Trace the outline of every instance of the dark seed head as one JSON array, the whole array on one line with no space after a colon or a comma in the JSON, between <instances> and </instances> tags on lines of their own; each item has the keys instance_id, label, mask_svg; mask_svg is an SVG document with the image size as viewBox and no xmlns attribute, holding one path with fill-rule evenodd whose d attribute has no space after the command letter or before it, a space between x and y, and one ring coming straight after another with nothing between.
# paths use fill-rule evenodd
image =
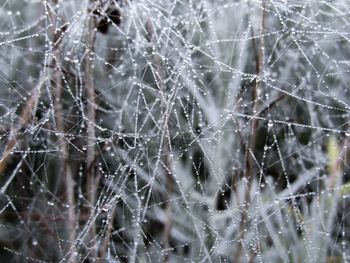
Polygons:
<instances>
[{"instance_id":1,"label":"dark seed head","mask_svg":"<svg viewBox=\"0 0 350 263\"><path fill-rule=\"evenodd\" d=\"M108 31L109 26L109 22L108 22L107 18L102 18L104 19L101 19L98 23L97 27L98 31L104 34L106 34Z\"/></svg>"},{"instance_id":2,"label":"dark seed head","mask_svg":"<svg viewBox=\"0 0 350 263\"><path fill-rule=\"evenodd\" d=\"M108 13L109 20L110 19L115 25L119 26L121 22L121 13L119 9L115 9Z\"/></svg>"},{"instance_id":3,"label":"dark seed head","mask_svg":"<svg viewBox=\"0 0 350 263\"><path fill-rule=\"evenodd\" d=\"M102 15L100 11L95 10L94 13L98 18L98 22L97 27L98 31L104 34L105 34L108 32L110 24L112 23L115 25L119 26L121 22L121 13L119 9L115 9L111 10L108 10L107 12L107 16Z\"/></svg>"}]
</instances>

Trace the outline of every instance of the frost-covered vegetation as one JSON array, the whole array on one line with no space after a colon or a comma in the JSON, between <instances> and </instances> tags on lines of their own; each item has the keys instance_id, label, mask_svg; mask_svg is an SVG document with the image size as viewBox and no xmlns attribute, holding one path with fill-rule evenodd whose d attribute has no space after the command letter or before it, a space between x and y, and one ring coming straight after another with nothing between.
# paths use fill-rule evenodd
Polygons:
<instances>
[{"instance_id":1,"label":"frost-covered vegetation","mask_svg":"<svg viewBox=\"0 0 350 263\"><path fill-rule=\"evenodd\" d=\"M1 0L0 6L0 262L7 262L264 262L348 262L350 257L350 219L349 215L350 181L349 157L350 129L348 123L350 108L350 6L347 0L320 1L274 0L47 0Z\"/></svg>"}]
</instances>

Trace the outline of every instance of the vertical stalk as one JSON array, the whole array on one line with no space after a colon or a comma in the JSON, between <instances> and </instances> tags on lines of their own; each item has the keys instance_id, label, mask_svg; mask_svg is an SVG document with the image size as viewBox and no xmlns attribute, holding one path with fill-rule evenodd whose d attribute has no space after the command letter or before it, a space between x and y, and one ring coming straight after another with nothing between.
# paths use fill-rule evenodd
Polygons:
<instances>
[{"instance_id":1,"label":"vertical stalk","mask_svg":"<svg viewBox=\"0 0 350 263\"><path fill-rule=\"evenodd\" d=\"M168 125L168 116L164 117L166 122L164 126L165 126L166 132L167 133L166 140L165 145L166 143L166 147L165 149L167 152L165 159L166 173L166 183L167 183L166 187L168 195L168 199L166 203L166 220L164 230L164 246L167 251L165 252L164 257L164 262L168 262L169 257L168 250L170 247L171 232L172 224L172 216L171 197L173 189L173 185L172 164L172 160L170 154L172 150L171 147L169 130ZM166 110L166 114L168 114L168 110Z\"/></svg>"},{"instance_id":2,"label":"vertical stalk","mask_svg":"<svg viewBox=\"0 0 350 263\"><path fill-rule=\"evenodd\" d=\"M172 222L173 224L172 218L171 195L173 191L173 186L172 161L170 154L172 150L171 147L171 143L168 125L168 121L170 112L166 104L166 99L163 80L165 79L165 74L162 68L160 59L155 56L153 58L153 63L156 69L156 73L155 76L160 93L161 101L161 113L163 117L162 130L165 136L164 148L165 154L164 160L166 183L166 187L169 199L166 202L166 218L165 222L163 235L164 247L165 251L163 259L164 262L168 262L169 258L168 252L170 247L171 234ZM145 25L145 27L147 34L147 38L149 42L153 41L154 30L151 21L148 19Z\"/></svg>"},{"instance_id":3,"label":"vertical stalk","mask_svg":"<svg viewBox=\"0 0 350 263\"><path fill-rule=\"evenodd\" d=\"M71 256L68 262L76 262L75 258L76 252L75 254L76 249L74 245L75 241L76 233L75 227L76 223L75 207L74 192L74 182L72 173L71 168L69 162L69 153L67 141L64 137L65 130L64 126L64 117L62 113L62 109L63 109L61 101L62 101L63 90L62 79L59 72L56 70L54 74L55 86L55 98L54 102L55 110L55 119L57 131L59 132L59 146L60 152L61 174L63 174L65 183L66 191L66 199L68 207L68 216L67 229L69 238L69 242L71 246L70 251ZM59 54L56 54L56 59Z\"/></svg>"},{"instance_id":4,"label":"vertical stalk","mask_svg":"<svg viewBox=\"0 0 350 263\"><path fill-rule=\"evenodd\" d=\"M104 239L102 241L101 245L99 249L99 262L103 263L104 261L105 263L105 255L107 251L110 240L112 234L113 226L113 222L116 215L116 204L113 203L112 205L113 205L112 211L107 215L107 220L106 225L107 223L107 228Z\"/></svg>"},{"instance_id":5,"label":"vertical stalk","mask_svg":"<svg viewBox=\"0 0 350 263\"><path fill-rule=\"evenodd\" d=\"M247 183L247 188L245 193L245 197L238 233L239 237L238 242L238 247L234 255L232 262L239 262L243 249L243 240L245 235L245 231L244 231L248 224L248 213L250 201L250 192L255 172L255 163L254 159L252 155L255 153L255 149L257 138L258 118L252 118L251 129L248 145L245 158L246 166L245 176ZM261 0L261 25L260 32L259 45L258 47L255 41L255 37L252 41L253 48L256 52L256 77L254 82L252 86L251 95L251 99L253 106L253 112L252 116L259 114L260 100L262 92L262 83L261 76L264 70L264 39L263 35L265 27L265 0ZM253 38L254 36L254 32L252 28L252 32ZM254 257L252 255L251 259Z\"/></svg>"},{"instance_id":6,"label":"vertical stalk","mask_svg":"<svg viewBox=\"0 0 350 263\"><path fill-rule=\"evenodd\" d=\"M60 174L63 174L66 190L65 197L68 207L67 229L70 247L68 251L70 255L68 261L72 263L76 261L76 249L75 245L76 231L76 227L77 221L75 211L74 188L74 181L73 176L69 162L69 150L67 140L64 138L65 134L65 124L64 122L65 118L63 112L63 97L64 89L62 75L61 77L60 64L61 50L58 41L60 37L56 28L53 34L53 50L55 67L53 75L54 85L54 102L55 118L56 128L59 134L58 143L60 151L60 165L61 169ZM54 26L56 27L57 15L53 12L49 12ZM53 4L57 4L57 0L53 0Z\"/></svg>"},{"instance_id":7,"label":"vertical stalk","mask_svg":"<svg viewBox=\"0 0 350 263\"><path fill-rule=\"evenodd\" d=\"M95 17L91 14L88 19L87 43L87 47L85 65L85 70L87 106L87 116L88 120L87 127L87 167L86 171L87 181L87 195L88 201L91 207L91 214L94 213L94 208L96 201L96 194L97 182L95 179L95 169L94 165L95 159L95 146L94 148L95 140L95 121L96 117L95 106L95 90L93 80L92 64L95 41L96 35L95 30L96 24ZM97 258L97 251L94 240L96 236L96 227L95 222L93 222L89 231L89 240L93 247L91 255L93 258Z\"/></svg>"}]
</instances>

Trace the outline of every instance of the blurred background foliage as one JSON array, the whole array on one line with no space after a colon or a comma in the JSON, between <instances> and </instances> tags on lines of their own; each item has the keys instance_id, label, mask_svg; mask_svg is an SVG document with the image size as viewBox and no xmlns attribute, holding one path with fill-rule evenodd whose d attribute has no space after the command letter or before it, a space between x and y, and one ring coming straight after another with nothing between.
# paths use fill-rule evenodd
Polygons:
<instances>
[{"instance_id":1,"label":"blurred background foliage","mask_svg":"<svg viewBox=\"0 0 350 263\"><path fill-rule=\"evenodd\" d=\"M349 258L349 217L347 213L349 196L348 136L349 98L349 6L346 0L322 1L267 0L230 1L224 0L172 1L92 0L74 1L46 0L10 0L0 4L0 262L347 262Z\"/></svg>"}]
</instances>

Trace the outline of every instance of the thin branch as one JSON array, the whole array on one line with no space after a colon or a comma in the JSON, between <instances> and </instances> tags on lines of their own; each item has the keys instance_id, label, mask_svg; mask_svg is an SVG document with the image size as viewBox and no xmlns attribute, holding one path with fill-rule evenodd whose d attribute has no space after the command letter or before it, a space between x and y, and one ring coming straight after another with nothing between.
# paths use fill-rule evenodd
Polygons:
<instances>
[{"instance_id":1,"label":"thin branch","mask_svg":"<svg viewBox=\"0 0 350 263\"><path fill-rule=\"evenodd\" d=\"M251 124L251 131L245 158L246 166L245 176L247 180L247 188L245 192L245 198L243 207L241 213L241 217L238 232L239 237L238 238L239 242L233 258L233 262L239 262L243 249L243 241L245 234L245 230L248 224L248 213L250 202L250 192L254 178L255 170L255 161L251 153L255 154L255 149L257 138L257 131L259 119L254 117ZM253 105L253 114L257 113L260 107L260 98L262 91L262 84L261 75L264 69L264 40L263 33L265 29L265 0L262 0L261 7L261 26L260 30L261 32L259 40L259 47L256 43L254 36L254 32L252 27L253 42L252 40L253 48L256 52L256 75L255 82L252 86L251 94L251 98Z\"/></svg>"},{"instance_id":2,"label":"thin branch","mask_svg":"<svg viewBox=\"0 0 350 263\"><path fill-rule=\"evenodd\" d=\"M63 99L64 87L60 62L61 52L61 45L54 45L53 48L55 66L53 75L54 85L54 96L55 94L54 102L55 118L56 128L59 134L58 144L60 151L60 164L61 169L60 174L62 174L65 182L66 196L65 196L68 206L68 210L67 229L70 246L68 251L70 255L68 261L73 263L76 262L76 247L74 246L76 235L76 225L78 224L75 212L74 183L73 175L71 169L69 157L69 149L67 141L64 136L65 132L65 118L63 112ZM57 42L57 38L62 40L63 36L57 34L61 32L61 28L58 32L56 28L53 33L53 43ZM57 15L53 12L49 12L49 17L56 27ZM53 4L57 4L57 1L53 0Z\"/></svg>"},{"instance_id":3,"label":"thin branch","mask_svg":"<svg viewBox=\"0 0 350 263\"><path fill-rule=\"evenodd\" d=\"M96 97L94 85L92 67L92 63L96 34L95 30L96 24L95 17L91 14L88 19L87 38L87 51L85 63L86 94L87 98L87 116L88 120L87 127L87 162L86 164L87 170L86 174L87 178L87 191L88 201L91 207L91 214L94 213L96 200L96 191L98 183L95 176L95 165L94 167L95 159L95 122L96 118L95 103L95 97ZM95 222L92 222L92 225L89 231L89 241L93 247L91 255L95 259L97 256L97 250L95 247L95 242L93 241L96 237L96 227Z\"/></svg>"},{"instance_id":4,"label":"thin branch","mask_svg":"<svg viewBox=\"0 0 350 263\"><path fill-rule=\"evenodd\" d=\"M40 82L39 83L33 90L30 97L21 112L18 124L12 129L11 129L8 141L4 152L0 160L0 174L4 172L6 170L7 164L8 161L12 151L14 150L16 146L18 141L18 137L16 135L17 132L28 124L32 119L33 113L37 107L38 101L39 100L41 87L42 87L46 80L46 78L41 78Z\"/></svg>"}]
</instances>

